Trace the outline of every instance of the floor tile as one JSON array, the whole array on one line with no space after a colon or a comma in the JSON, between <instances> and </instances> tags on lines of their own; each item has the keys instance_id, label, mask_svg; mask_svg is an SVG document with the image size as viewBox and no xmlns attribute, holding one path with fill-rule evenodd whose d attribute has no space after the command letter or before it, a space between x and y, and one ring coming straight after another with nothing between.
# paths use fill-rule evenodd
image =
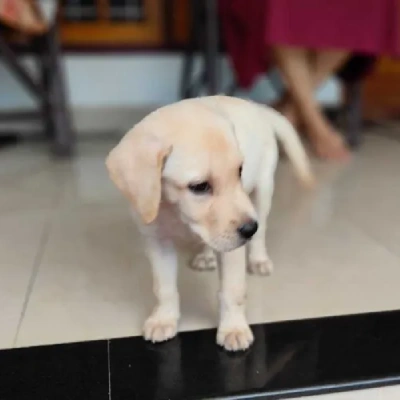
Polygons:
<instances>
[{"instance_id":1,"label":"floor tile","mask_svg":"<svg viewBox=\"0 0 400 400\"><path fill-rule=\"evenodd\" d=\"M270 255L275 265L275 270L271 277L264 278L249 276L247 308L250 321L259 323L269 321L335 315L400 308L400 296L395 283L400 277L399 259L356 227L343 220L337 220L321 226L312 226L310 222L296 227L292 224L286 224L271 220L270 230L266 237Z\"/></svg>"},{"instance_id":2,"label":"floor tile","mask_svg":"<svg viewBox=\"0 0 400 400\"><path fill-rule=\"evenodd\" d=\"M397 227L400 223L400 215L398 211L398 200L400 196L400 187L395 183L399 180L397 172L400 166L400 160L398 156L400 149L400 144L389 139L372 137L367 142L362 152L354 160L347 174L343 175L335 187L336 195L336 213L341 215L362 229L372 238L400 257L400 233Z\"/></svg>"},{"instance_id":3,"label":"floor tile","mask_svg":"<svg viewBox=\"0 0 400 400\"><path fill-rule=\"evenodd\" d=\"M17 330L18 325L23 309L24 300L29 286L29 282L31 277L34 272L35 262L39 262L38 258L40 254L42 242L45 238L47 222L48 219L45 213L24 211L12 214L2 215L0 212L0 302L1 306L0 321L0 348L7 348L12 346Z\"/></svg>"},{"instance_id":4,"label":"floor tile","mask_svg":"<svg viewBox=\"0 0 400 400\"><path fill-rule=\"evenodd\" d=\"M110 180L105 164L106 156L113 146L113 143L107 142L94 145L86 144L82 150L83 154L72 161L70 167L70 173L67 181L66 188L62 201L62 207L67 208L79 207L81 205L120 205L126 207L126 201Z\"/></svg>"},{"instance_id":5,"label":"floor tile","mask_svg":"<svg viewBox=\"0 0 400 400\"><path fill-rule=\"evenodd\" d=\"M78 344L72 344L0 351L0 399L5 400L68 400L74 399L97 400L109 400L109 389L107 341Z\"/></svg>"},{"instance_id":6,"label":"floor tile","mask_svg":"<svg viewBox=\"0 0 400 400\"><path fill-rule=\"evenodd\" d=\"M140 251L140 245L134 242L133 227L129 220L126 209L99 208L90 212L86 209L58 214L53 221L50 236L32 293L18 339L17 345L22 346L37 344L76 341L117 336L122 332L132 332L132 324L136 327L137 321L144 318L139 307L135 307L135 301L145 298L142 281L149 281L147 275L146 260Z\"/></svg>"},{"instance_id":7,"label":"floor tile","mask_svg":"<svg viewBox=\"0 0 400 400\"><path fill-rule=\"evenodd\" d=\"M380 400L396 400L400 398L400 386L393 386L391 387L384 387L379 389L381 399L377 398Z\"/></svg>"},{"instance_id":8,"label":"floor tile","mask_svg":"<svg viewBox=\"0 0 400 400\"><path fill-rule=\"evenodd\" d=\"M22 210L44 210L51 211L58 207L60 201L65 190L65 184L66 176L63 165L53 165L49 164L25 173L18 179L16 179L9 183L0 183L2 190L0 198L0 215L14 212Z\"/></svg>"},{"instance_id":9,"label":"floor tile","mask_svg":"<svg viewBox=\"0 0 400 400\"><path fill-rule=\"evenodd\" d=\"M358 390L350 392L338 393L323 395L319 395L311 397L300 397L292 400L396 400L400 398L400 386L390 386L388 387L384 387L372 389L364 390Z\"/></svg>"},{"instance_id":10,"label":"floor tile","mask_svg":"<svg viewBox=\"0 0 400 400\"><path fill-rule=\"evenodd\" d=\"M30 143L27 145L22 143L5 149L1 149L1 157L0 182L1 185L5 184L14 183L29 176L33 171L37 172L49 165L50 159L46 147L40 144Z\"/></svg>"}]
</instances>

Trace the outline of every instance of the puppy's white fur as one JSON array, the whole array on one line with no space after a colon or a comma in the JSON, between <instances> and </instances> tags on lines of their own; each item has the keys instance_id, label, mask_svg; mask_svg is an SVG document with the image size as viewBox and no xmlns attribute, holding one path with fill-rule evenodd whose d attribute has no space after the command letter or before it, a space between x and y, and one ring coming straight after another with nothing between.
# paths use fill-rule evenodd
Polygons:
<instances>
[{"instance_id":1,"label":"puppy's white fur","mask_svg":"<svg viewBox=\"0 0 400 400\"><path fill-rule=\"evenodd\" d=\"M295 130L285 118L272 109L243 100L225 96L214 96L182 101L162 108L149 115L133 128L110 153L106 162L111 178L132 203L132 212L143 234L154 277L154 291L158 304L144 326L144 337L156 343L175 337L180 313L177 286L177 265L176 246L194 244L201 246L201 250L193 261L193 268L206 269L215 267L217 261L215 252L219 252L221 260L220 313L217 342L228 350L242 350L248 348L254 339L245 317L245 283L246 267L245 242L237 229L249 220L257 219L259 228L248 245L248 272L265 275L271 273L273 267L264 242L274 185L274 174L278 158L277 139L281 142L301 181L308 185L312 184L313 178L308 159ZM205 193L196 193L192 186L207 181Z\"/></svg>"}]
</instances>

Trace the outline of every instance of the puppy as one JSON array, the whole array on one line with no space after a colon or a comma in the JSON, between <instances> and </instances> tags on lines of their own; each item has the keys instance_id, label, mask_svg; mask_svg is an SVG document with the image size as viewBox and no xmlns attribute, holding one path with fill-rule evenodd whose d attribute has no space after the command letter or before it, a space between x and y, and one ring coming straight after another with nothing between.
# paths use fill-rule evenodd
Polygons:
<instances>
[{"instance_id":1,"label":"puppy","mask_svg":"<svg viewBox=\"0 0 400 400\"><path fill-rule=\"evenodd\" d=\"M176 246L194 244L201 247L193 262L194 268L205 269L216 266L216 251L220 256L220 316L216 342L227 350L234 351L247 349L254 340L245 316L245 286L246 264L245 243L248 248L248 272L264 275L271 273L273 267L264 242L274 185L274 175L278 158L278 138L292 163L301 181L308 185L312 185L313 177L305 151L292 125L282 116L272 109L245 100L224 96L211 96L186 100L161 108L150 114L130 130L108 156L106 163L111 179L131 203L132 214L144 236L147 252L152 268L157 305L144 326L144 338L153 342L165 341L175 336L180 312L177 284L177 259Z\"/></svg>"}]
</instances>

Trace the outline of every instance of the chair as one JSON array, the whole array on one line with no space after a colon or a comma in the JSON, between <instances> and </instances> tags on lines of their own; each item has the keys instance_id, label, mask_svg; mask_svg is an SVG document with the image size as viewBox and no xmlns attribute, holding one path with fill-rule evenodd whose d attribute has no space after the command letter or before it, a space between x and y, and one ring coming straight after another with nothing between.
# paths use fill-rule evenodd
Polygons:
<instances>
[{"instance_id":1,"label":"chair","mask_svg":"<svg viewBox=\"0 0 400 400\"><path fill-rule=\"evenodd\" d=\"M180 98L189 98L198 96L204 87L206 94L211 95L222 93L233 95L237 89L237 85L234 81L226 88L220 87L220 53L224 51L219 28L218 9L218 0L190 0L190 17L191 21L188 45L184 52L184 56L180 87ZM357 148L361 144L362 112L362 79L343 79L345 90L344 104L340 108L339 117L343 122L347 142L351 148ZM196 52L199 52L202 65L201 70L198 76L194 76L194 61Z\"/></svg>"},{"instance_id":2,"label":"chair","mask_svg":"<svg viewBox=\"0 0 400 400\"><path fill-rule=\"evenodd\" d=\"M37 24L28 24L25 19L19 24L18 18L10 19L4 14L0 16L0 53L4 63L19 82L39 102L39 110L32 112L0 112L0 122L40 120L43 125L46 138L50 141L52 154L59 157L72 155L75 143L75 136L73 131L66 93L60 45L57 26L55 19L46 23L40 14L40 10L33 0L21 0L24 6L31 7L30 11L38 18L32 18ZM35 59L40 71L39 77L35 77L19 60L20 50L29 52ZM21 36L23 40L22 46L20 40ZM14 2L17 0L8 0Z\"/></svg>"}]
</instances>

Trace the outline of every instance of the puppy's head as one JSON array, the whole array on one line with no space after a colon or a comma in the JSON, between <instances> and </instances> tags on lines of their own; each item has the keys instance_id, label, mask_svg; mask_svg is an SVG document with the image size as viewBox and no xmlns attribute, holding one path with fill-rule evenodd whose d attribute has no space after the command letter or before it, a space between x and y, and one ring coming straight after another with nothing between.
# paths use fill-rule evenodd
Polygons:
<instances>
[{"instance_id":1,"label":"puppy's head","mask_svg":"<svg viewBox=\"0 0 400 400\"><path fill-rule=\"evenodd\" d=\"M241 174L243 166L243 160L230 123L204 110L198 110L195 120L181 114L174 117L173 111L166 110L148 123L143 121L127 134L107 158L107 165L111 178L119 189L128 197L144 222L148 224L156 219L161 202L165 202L176 210L181 220L185 224L206 243L218 251L230 251L242 245L251 238L257 229L257 222L254 208L241 183Z\"/></svg>"}]
</instances>

